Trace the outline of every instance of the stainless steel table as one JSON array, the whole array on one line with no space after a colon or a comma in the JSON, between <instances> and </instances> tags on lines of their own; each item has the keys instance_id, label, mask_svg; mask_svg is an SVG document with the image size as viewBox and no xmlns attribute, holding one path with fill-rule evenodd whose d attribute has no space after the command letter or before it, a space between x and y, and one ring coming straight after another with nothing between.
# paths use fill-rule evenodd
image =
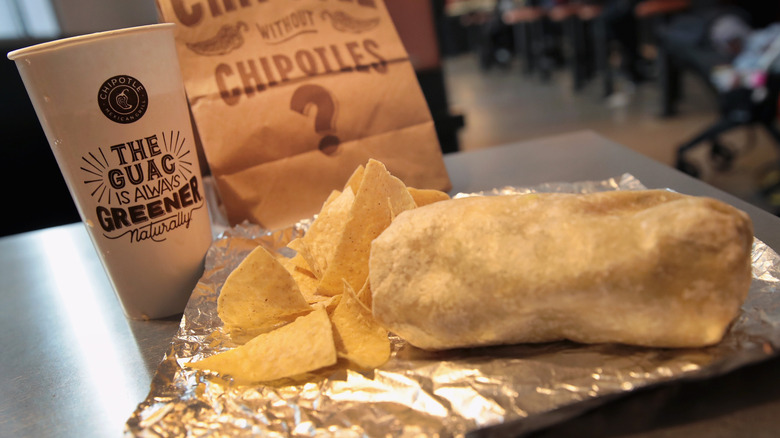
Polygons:
<instances>
[{"instance_id":1,"label":"stainless steel table","mask_svg":"<svg viewBox=\"0 0 780 438\"><path fill-rule=\"evenodd\" d=\"M147 394L152 377L178 327L179 318L144 322L126 320L81 223L0 238L0 436L37 437L98 437L121 436L125 422ZM780 361L776 358L712 380L666 385L628 395L586 414L540 432L540 436L608 436L657 437L722 436L775 436L780 427ZM757 237L775 249L780 249L780 219L692 178L646 158L588 131L569 134L472 152L448 155L444 157L454 185L453 192L479 191L507 185L526 186L547 182L602 180L629 172L650 188L671 188L684 193L717 197L748 212L754 221Z\"/></svg>"}]
</instances>

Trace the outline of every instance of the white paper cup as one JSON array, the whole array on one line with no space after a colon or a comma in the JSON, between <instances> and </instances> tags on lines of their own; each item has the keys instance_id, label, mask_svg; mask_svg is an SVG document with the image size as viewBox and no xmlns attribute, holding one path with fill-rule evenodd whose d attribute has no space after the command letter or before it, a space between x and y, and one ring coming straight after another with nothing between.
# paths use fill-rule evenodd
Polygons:
<instances>
[{"instance_id":1,"label":"white paper cup","mask_svg":"<svg viewBox=\"0 0 780 438\"><path fill-rule=\"evenodd\" d=\"M15 62L68 187L127 316L133 319L161 318L182 312L203 268L203 261L212 237L203 184L173 34L174 24L166 23L91 34L46 43L10 52L7 57Z\"/></svg>"}]
</instances>

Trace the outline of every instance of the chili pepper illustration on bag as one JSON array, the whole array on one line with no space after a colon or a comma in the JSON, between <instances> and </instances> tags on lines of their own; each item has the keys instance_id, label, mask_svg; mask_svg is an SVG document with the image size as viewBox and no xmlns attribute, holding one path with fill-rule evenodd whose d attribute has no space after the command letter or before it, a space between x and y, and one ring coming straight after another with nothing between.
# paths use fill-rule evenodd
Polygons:
<instances>
[{"instance_id":1,"label":"chili pepper illustration on bag","mask_svg":"<svg viewBox=\"0 0 780 438\"><path fill-rule=\"evenodd\" d=\"M379 22L379 18L361 19L356 18L342 11L324 11L320 14L323 20L330 19L333 28L341 32L360 33L374 28Z\"/></svg>"},{"instance_id":2,"label":"chili pepper illustration on bag","mask_svg":"<svg viewBox=\"0 0 780 438\"><path fill-rule=\"evenodd\" d=\"M222 26L218 31L216 35L208 39L202 41L191 43L186 43L187 47L196 53L206 56L212 56L223 55L241 47L245 42L241 31L247 31L249 28L245 22L239 21L233 25L227 24Z\"/></svg>"}]
</instances>

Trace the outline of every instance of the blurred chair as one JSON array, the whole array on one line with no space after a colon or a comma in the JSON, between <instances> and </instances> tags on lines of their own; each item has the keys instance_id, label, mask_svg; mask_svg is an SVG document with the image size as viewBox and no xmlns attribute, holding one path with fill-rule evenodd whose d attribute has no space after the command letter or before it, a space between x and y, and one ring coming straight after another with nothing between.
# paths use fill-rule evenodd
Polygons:
<instances>
[{"instance_id":1,"label":"blurred chair","mask_svg":"<svg viewBox=\"0 0 780 438\"><path fill-rule=\"evenodd\" d=\"M550 8L547 14L551 22L556 23L561 27L566 43L564 48L563 48L567 66L571 71L573 89L576 91L580 90L584 84L587 73L587 54L588 46L584 24L579 15L582 4L578 2L567 2L565 3L557 4Z\"/></svg>"},{"instance_id":2,"label":"blurred chair","mask_svg":"<svg viewBox=\"0 0 780 438\"><path fill-rule=\"evenodd\" d=\"M522 56L523 72L529 75L541 68L542 47L540 45L544 38L543 33L542 22L545 16L545 12L540 6L528 5L524 5L512 9L503 13L502 20L508 25L512 27L515 44L515 50Z\"/></svg>"},{"instance_id":3,"label":"blurred chair","mask_svg":"<svg viewBox=\"0 0 780 438\"><path fill-rule=\"evenodd\" d=\"M711 7L720 1L716 0L644 0L636 8L637 16L648 21L652 41L657 50L656 61L658 84L662 92L661 116L666 117L674 114L674 102L680 99L683 91L679 82L679 76L675 70L675 66L669 63L669 59L666 52L668 46L659 44L659 33L663 32L671 19L685 15L688 11Z\"/></svg>"},{"instance_id":4,"label":"blurred chair","mask_svg":"<svg viewBox=\"0 0 780 438\"><path fill-rule=\"evenodd\" d=\"M664 23L669 17L678 13L689 9L692 3L691 0L642 0L635 7L635 13L638 18L653 22L654 26Z\"/></svg>"},{"instance_id":5,"label":"blurred chair","mask_svg":"<svg viewBox=\"0 0 780 438\"><path fill-rule=\"evenodd\" d=\"M612 63L614 45L618 44L622 72L634 83L642 82L647 76L640 65L643 61L641 45L653 41L641 41L648 38L643 34L653 35L653 26L664 21L671 15L687 8L689 0L575 0L568 3L567 8L559 8L569 21L567 38L571 43L573 55L578 62L572 65L575 91L581 89L585 82L597 73L601 76L603 97L608 97L614 93L614 73ZM650 30L644 32L645 27Z\"/></svg>"},{"instance_id":6,"label":"blurred chair","mask_svg":"<svg viewBox=\"0 0 780 438\"><path fill-rule=\"evenodd\" d=\"M512 26L516 52L521 57L523 72L528 75L537 71L543 79L548 79L554 68L563 62L570 69L574 91L580 90L595 69L593 40L590 36L593 21L600 13L601 8L597 5L590 5L578 0L530 0L521 3L516 7L503 13L503 21Z\"/></svg>"},{"instance_id":7,"label":"blurred chair","mask_svg":"<svg viewBox=\"0 0 780 438\"><path fill-rule=\"evenodd\" d=\"M571 39L570 35L573 30L573 21L576 5L569 5L569 0L525 0L517 7L504 13L503 18L504 22L512 26L515 40L515 46L522 58L524 65L523 71L527 74L537 72L544 81L548 80L556 68L567 63L572 59L570 47Z\"/></svg>"},{"instance_id":8,"label":"blurred chair","mask_svg":"<svg viewBox=\"0 0 780 438\"><path fill-rule=\"evenodd\" d=\"M565 36L567 65L571 72L573 89L577 91L581 90L586 82L592 78L598 67L607 64L607 38L600 31L598 22L602 16L603 6L599 3L586 0L573 0L557 4L547 11L547 15L552 22L559 23ZM604 67L605 78L611 81L611 72Z\"/></svg>"},{"instance_id":9,"label":"blurred chair","mask_svg":"<svg viewBox=\"0 0 780 438\"><path fill-rule=\"evenodd\" d=\"M574 87L575 91L580 90L588 80L592 78L597 70L599 65L606 65L606 47L597 45L597 40L595 37L596 27L603 11L603 5L593 3L582 0L577 2L576 17L574 21L573 37L574 39L573 46L577 56L577 60L578 64L574 70Z\"/></svg>"},{"instance_id":10,"label":"blurred chair","mask_svg":"<svg viewBox=\"0 0 780 438\"><path fill-rule=\"evenodd\" d=\"M490 29L495 18L497 0L447 0L443 12L450 17L457 17L462 27L466 32L469 49L476 54L481 68L486 69L492 64L493 51L492 42L490 38ZM399 14L403 9L391 2L387 2L388 10L397 10Z\"/></svg>"},{"instance_id":11,"label":"blurred chair","mask_svg":"<svg viewBox=\"0 0 780 438\"><path fill-rule=\"evenodd\" d=\"M603 94L606 98L614 93L614 76L611 63L611 44L616 41L620 46L621 70L628 79L635 84L647 79L648 74L640 64L645 61L642 47L648 45L655 46L655 35L659 26L666 22L672 16L686 10L690 7L690 0L601 0L596 2L602 6L594 31L595 46L599 49L597 56L598 70L603 74Z\"/></svg>"}]
</instances>

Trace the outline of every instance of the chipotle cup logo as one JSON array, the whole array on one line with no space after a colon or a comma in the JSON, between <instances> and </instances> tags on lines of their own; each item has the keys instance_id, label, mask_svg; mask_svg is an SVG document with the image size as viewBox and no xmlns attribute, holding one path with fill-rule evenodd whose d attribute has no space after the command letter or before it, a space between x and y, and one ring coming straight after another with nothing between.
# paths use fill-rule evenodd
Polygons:
<instances>
[{"instance_id":1,"label":"chipotle cup logo","mask_svg":"<svg viewBox=\"0 0 780 438\"><path fill-rule=\"evenodd\" d=\"M110 239L126 239L132 243L143 241L165 241L168 233L179 228L189 228L195 210L202 208L205 204L192 149L181 132L169 131L113 145L101 147L82 156L82 180L95 203L94 211L98 224L89 223L101 229L104 236Z\"/></svg>"},{"instance_id":2,"label":"chipotle cup logo","mask_svg":"<svg viewBox=\"0 0 780 438\"><path fill-rule=\"evenodd\" d=\"M148 107L148 95L145 88L141 82L131 76L125 75L117 75L106 80L101 86L98 93L98 105L105 116L109 119L117 123L126 124L132 123L140 119L144 114Z\"/></svg>"}]
</instances>

